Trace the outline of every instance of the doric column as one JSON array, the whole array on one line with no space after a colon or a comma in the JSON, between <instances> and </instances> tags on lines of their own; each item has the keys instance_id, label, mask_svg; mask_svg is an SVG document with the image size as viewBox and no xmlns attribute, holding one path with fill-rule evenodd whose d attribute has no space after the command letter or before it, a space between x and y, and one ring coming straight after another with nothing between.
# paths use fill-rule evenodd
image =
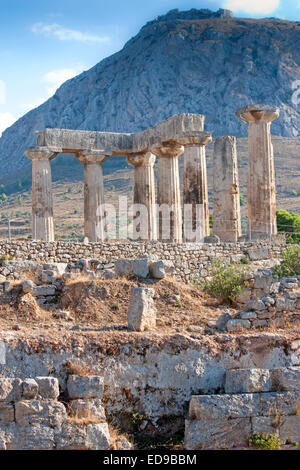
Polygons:
<instances>
[{"instance_id":1,"label":"doric column","mask_svg":"<svg viewBox=\"0 0 300 470\"><path fill-rule=\"evenodd\" d=\"M248 214L252 239L256 239L265 238L277 233L276 218L276 194L273 147L271 141L271 131L270 133L271 122L275 120L279 117L280 111L278 107L263 105L251 105L237 111L236 115L245 121L249 123L248 136L248 156L249 160L248 179L248 190L247 194L248 206Z\"/></svg>"},{"instance_id":2,"label":"doric column","mask_svg":"<svg viewBox=\"0 0 300 470\"><path fill-rule=\"evenodd\" d=\"M213 234L219 236L221 240L232 242L237 242L239 236L241 236L240 196L236 144L236 137L226 136L217 138L214 145L213 166L213 191L214 195L213 204Z\"/></svg>"},{"instance_id":3,"label":"doric column","mask_svg":"<svg viewBox=\"0 0 300 470\"><path fill-rule=\"evenodd\" d=\"M203 229L203 236L209 236L210 232L209 223L208 188L207 183L206 153L205 148L212 140L211 134L203 132L203 137L199 134L197 145L193 144L184 146L184 205L188 204L192 205L192 221L184 221L192 227L194 232L197 228L197 212L196 208L198 204L203 206L202 214L203 219L201 222ZM190 240L186 239L186 241L194 241Z\"/></svg>"},{"instance_id":4,"label":"doric column","mask_svg":"<svg viewBox=\"0 0 300 470\"><path fill-rule=\"evenodd\" d=\"M159 208L158 219L158 230L159 240L166 242L173 242L182 243L182 214L180 188L179 174L178 157L184 152L184 147L175 143L164 143L151 151L159 157L158 164L157 191L157 196Z\"/></svg>"},{"instance_id":5,"label":"doric column","mask_svg":"<svg viewBox=\"0 0 300 470\"><path fill-rule=\"evenodd\" d=\"M51 171L50 160L56 156L61 150L59 149L52 149L45 147L34 147L25 150L25 155L32 160L32 213L33 235L33 239L45 241L54 241L53 207L52 188Z\"/></svg>"},{"instance_id":6,"label":"doric column","mask_svg":"<svg viewBox=\"0 0 300 470\"><path fill-rule=\"evenodd\" d=\"M156 240L157 238L155 196L155 189L154 166L156 157L151 152L129 155L128 158L128 162L134 166L134 204L139 204L144 206L147 211L147 219L144 224L148 227L146 240ZM146 239L142 236L137 239L140 240L144 240Z\"/></svg>"},{"instance_id":7,"label":"doric column","mask_svg":"<svg viewBox=\"0 0 300 470\"><path fill-rule=\"evenodd\" d=\"M104 233L105 229L103 220L104 216L101 211L101 207L104 203L104 188L102 164L109 156L93 150L86 150L78 153L77 157L84 165L84 233L90 242L104 241L105 237Z\"/></svg>"}]
</instances>

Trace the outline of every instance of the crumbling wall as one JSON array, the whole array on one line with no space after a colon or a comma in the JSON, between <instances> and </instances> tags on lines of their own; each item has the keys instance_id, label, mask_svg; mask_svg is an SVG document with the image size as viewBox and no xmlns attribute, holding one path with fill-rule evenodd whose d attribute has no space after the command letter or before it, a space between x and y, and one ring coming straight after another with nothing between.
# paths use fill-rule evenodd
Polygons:
<instances>
[{"instance_id":1,"label":"crumbling wall","mask_svg":"<svg viewBox=\"0 0 300 470\"><path fill-rule=\"evenodd\" d=\"M109 448L110 444L109 430L101 400L103 391L103 378L98 376L88 377L81 377L70 374L67 385L67 402L58 401L60 392L58 379L54 377L39 377L22 379L18 378L0 378L0 450L41 450L64 449L86 450L90 449L97 450L104 450Z\"/></svg>"},{"instance_id":2,"label":"crumbling wall","mask_svg":"<svg viewBox=\"0 0 300 470\"><path fill-rule=\"evenodd\" d=\"M34 241L30 242L18 241L0 241L0 257L6 256L23 262L27 260L42 263L75 263L82 258L93 259L97 262L97 266L100 270L113 268L116 259L127 258L136 258L147 253L162 259L168 260L174 263L176 279L190 281L196 277L205 278L207 274L212 261L216 259L223 259L229 262L236 262L245 257L252 262L278 259L286 245L266 241L241 243L185 243L181 244L153 242L127 242L91 243L87 244L57 241L51 243ZM5 263L0 273L7 276L7 267Z\"/></svg>"}]
</instances>

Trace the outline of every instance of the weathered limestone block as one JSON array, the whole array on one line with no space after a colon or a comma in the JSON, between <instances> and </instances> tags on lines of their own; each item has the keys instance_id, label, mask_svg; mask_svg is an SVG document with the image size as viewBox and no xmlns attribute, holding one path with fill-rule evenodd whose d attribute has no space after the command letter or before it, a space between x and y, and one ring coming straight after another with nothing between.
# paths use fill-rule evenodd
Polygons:
<instances>
[{"instance_id":1,"label":"weathered limestone block","mask_svg":"<svg viewBox=\"0 0 300 470\"><path fill-rule=\"evenodd\" d=\"M233 394L242 393L267 392L271 390L271 382L270 371L265 369L257 369L254 368L250 369L234 369L226 371L225 389L225 393L229 393Z\"/></svg>"},{"instance_id":2,"label":"weathered limestone block","mask_svg":"<svg viewBox=\"0 0 300 470\"><path fill-rule=\"evenodd\" d=\"M220 419L214 419L207 417L198 420L186 421L185 436L184 446L186 450L207 449L228 449L236 447L244 447L248 445L248 439L251 432L251 423L250 418Z\"/></svg>"},{"instance_id":3,"label":"weathered limestone block","mask_svg":"<svg viewBox=\"0 0 300 470\"><path fill-rule=\"evenodd\" d=\"M300 399L300 391L295 392L271 392L256 394L260 396L261 415L269 416L271 412L271 414L275 414L279 411L281 415L296 415L298 406Z\"/></svg>"},{"instance_id":4,"label":"weathered limestone block","mask_svg":"<svg viewBox=\"0 0 300 470\"><path fill-rule=\"evenodd\" d=\"M226 331L228 321L232 319L231 315L227 312L224 312L218 319L216 323L216 328L220 331Z\"/></svg>"},{"instance_id":5,"label":"weathered limestone block","mask_svg":"<svg viewBox=\"0 0 300 470\"><path fill-rule=\"evenodd\" d=\"M97 376L85 376L69 375L67 385L68 394L70 399L89 398L97 398L101 399L102 397L104 386L104 381L103 377Z\"/></svg>"},{"instance_id":6,"label":"weathered limestone block","mask_svg":"<svg viewBox=\"0 0 300 470\"><path fill-rule=\"evenodd\" d=\"M36 283L42 285L53 284L56 280L57 273L53 270L42 270L40 271L39 271L35 280Z\"/></svg>"},{"instance_id":7,"label":"weathered limestone block","mask_svg":"<svg viewBox=\"0 0 300 470\"><path fill-rule=\"evenodd\" d=\"M42 398L49 399L57 399L59 395L59 383L57 378L53 377L36 377L35 379L38 385L39 389L39 394Z\"/></svg>"},{"instance_id":8,"label":"weathered limestone block","mask_svg":"<svg viewBox=\"0 0 300 470\"><path fill-rule=\"evenodd\" d=\"M26 294L27 293L31 293L35 287L35 284L30 280L24 280L22 284L22 288L24 293Z\"/></svg>"},{"instance_id":9,"label":"weathered limestone block","mask_svg":"<svg viewBox=\"0 0 300 470\"><path fill-rule=\"evenodd\" d=\"M87 441L87 427L81 426L71 423L66 422L62 425L61 429L55 431L55 442L57 450L89 450L89 445Z\"/></svg>"},{"instance_id":10,"label":"weathered limestone block","mask_svg":"<svg viewBox=\"0 0 300 470\"><path fill-rule=\"evenodd\" d=\"M274 433L279 435L279 429L280 419L279 417L271 416L261 416L257 417L253 417L252 420L252 432L255 433L274 434Z\"/></svg>"},{"instance_id":11,"label":"weathered limestone block","mask_svg":"<svg viewBox=\"0 0 300 470\"><path fill-rule=\"evenodd\" d=\"M279 409L277 414L273 416L260 417L256 417L252 418L252 426L253 432L271 433L275 433L279 435L281 440L285 443L294 443L300 441L300 421L298 416L282 416Z\"/></svg>"},{"instance_id":12,"label":"weathered limestone block","mask_svg":"<svg viewBox=\"0 0 300 470\"><path fill-rule=\"evenodd\" d=\"M266 248L259 248L255 249L251 249L247 251L247 254L251 262L252 261L265 260L269 258L269 250Z\"/></svg>"},{"instance_id":13,"label":"weathered limestone block","mask_svg":"<svg viewBox=\"0 0 300 470\"><path fill-rule=\"evenodd\" d=\"M155 261L151 263L149 267L150 275L152 278L156 279L160 279L164 278L167 274L171 275L173 274L175 269L174 264L172 261L166 260L158 260L160 261Z\"/></svg>"},{"instance_id":14,"label":"weathered limestone block","mask_svg":"<svg viewBox=\"0 0 300 470\"><path fill-rule=\"evenodd\" d=\"M43 285L39 286L36 286L32 291L32 295L36 297L51 296L55 295L56 291L56 287L52 285Z\"/></svg>"},{"instance_id":15,"label":"weathered limestone block","mask_svg":"<svg viewBox=\"0 0 300 470\"><path fill-rule=\"evenodd\" d=\"M266 309L266 307L263 301L259 299L255 299L257 300L251 300L248 302L248 306L249 310L257 311L261 311Z\"/></svg>"},{"instance_id":16,"label":"weathered limestone block","mask_svg":"<svg viewBox=\"0 0 300 470\"><path fill-rule=\"evenodd\" d=\"M279 391L296 391L294 392L300 391L300 367L296 367L279 368L271 370L272 388Z\"/></svg>"},{"instance_id":17,"label":"weathered limestone block","mask_svg":"<svg viewBox=\"0 0 300 470\"><path fill-rule=\"evenodd\" d=\"M32 399L36 398L37 395L39 390L38 383L33 379L28 378L22 381L22 398L28 399Z\"/></svg>"},{"instance_id":18,"label":"weathered limestone block","mask_svg":"<svg viewBox=\"0 0 300 470\"><path fill-rule=\"evenodd\" d=\"M226 394L222 395L198 395L192 396L189 406L189 420L198 420L203 418L210 419L215 419L217 420L226 418L246 418L254 416L258 416L262 414L262 407L260 398L262 394Z\"/></svg>"},{"instance_id":19,"label":"weathered limestone block","mask_svg":"<svg viewBox=\"0 0 300 470\"><path fill-rule=\"evenodd\" d=\"M291 443L300 442L300 420L298 415L294 415L296 416L287 416L283 417L282 422L282 424L279 431L281 439L286 442Z\"/></svg>"},{"instance_id":20,"label":"weathered limestone block","mask_svg":"<svg viewBox=\"0 0 300 470\"><path fill-rule=\"evenodd\" d=\"M226 326L228 332L237 332L249 329L251 328L251 324L249 320L239 319L233 319L228 321Z\"/></svg>"},{"instance_id":21,"label":"weathered limestone block","mask_svg":"<svg viewBox=\"0 0 300 470\"><path fill-rule=\"evenodd\" d=\"M22 393L22 380L18 378L0 378L0 402L4 401L7 402L17 401L21 399Z\"/></svg>"},{"instance_id":22,"label":"weathered limestone block","mask_svg":"<svg viewBox=\"0 0 300 470\"><path fill-rule=\"evenodd\" d=\"M40 425L54 427L54 426L58 427L62 425L66 418L66 411L65 406L61 403L55 400L25 400L21 401L15 402L15 415L16 423L22 426Z\"/></svg>"},{"instance_id":23,"label":"weathered limestone block","mask_svg":"<svg viewBox=\"0 0 300 470\"><path fill-rule=\"evenodd\" d=\"M13 404L0 402L0 425L7 425L13 422L14 422L14 409Z\"/></svg>"},{"instance_id":24,"label":"weathered limestone block","mask_svg":"<svg viewBox=\"0 0 300 470\"><path fill-rule=\"evenodd\" d=\"M239 294L237 298L237 302L240 304L247 304L251 298L252 294L252 290L247 288L244 288Z\"/></svg>"},{"instance_id":25,"label":"weathered limestone block","mask_svg":"<svg viewBox=\"0 0 300 470\"><path fill-rule=\"evenodd\" d=\"M48 426L41 425L23 426L14 423L6 427L4 434L5 438L5 444L6 450L50 450L54 449L55 445L54 434L54 429Z\"/></svg>"},{"instance_id":26,"label":"weathered limestone block","mask_svg":"<svg viewBox=\"0 0 300 470\"><path fill-rule=\"evenodd\" d=\"M135 275L138 277L142 278L146 278L148 275L149 271L148 264L148 259L146 258L142 258L142 257L132 261L133 273Z\"/></svg>"},{"instance_id":27,"label":"weathered limestone block","mask_svg":"<svg viewBox=\"0 0 300 470\"><path fill-rule=\"evenodd\" d=\"M217 138L214 145L214 155L213 159L214 177L214 185L213 228L213 233L219 236L221 240L232 242L236 242L241 235L240 197L236 145L236 137L226 136Z\"/></svg>"},{"instance_id":28,"label":"weathered limestone block","mask_svg":"<svg viewBox=\"0 0 300 470\"><path fill-rule=\"evenodd\" d=\"M108 450L110 446L110 436L108 427L108 423L100 423L96 424L91 424L87 426L87 442L90 450Z\"/></svg>"},{"instance_id":29,"label":"weathered limestone block","mask_svg":"<svg viewBox=\"0 0 300 470\"><path fill-rule=\"evenodd\" d=\"M248 312L249 311L244 311L239 314L241 319L246 320L253 320L257 319L257 313L252 311Z\"/></svg>"},{"instance_id":30,"label":"weathered limestone block","mask_svg":"<svg viewBox=\"0 0 300 470\"><path fill-rule=\"evenodd\" d=\"M130 293L130 302L128 314L128 329L131 331L144 331L147 329L155 328L156 324L156 310L153 299L155 292L153 288L132 287Z\"/></svg>"},{"instance_id":31,"label":"weathered limestone block","mask_svg":"<svg viewBox=\"0 0 300 470\"><path fill-rule=\"evenodd\" d=\"M271 122L275 120L279 117L280 112L279 108L272 106L260 105L247 106L237 111L236 116L249 123L249 131L248 142L249 146L248 185L247 197L248 207L248 216L251 223L251 238L254 239L266 238L277 233L276 216L276 198L275 177L273 148L271 140Z\"/></svg>"},{"instance_id":32,"label":"weathered limestone block","mask_svg":"<svg viewBox=\"0 0 300 470\"><path fill-rule=\"evenodd\" d=\"M61 276L66 272L67 268L67 263L58 263L54 262L52 263L45 263L43 266L43 270L49 270L54 271Z\"/></svg>"},{"instance_id":33,"label":"weathered limestone block","mask_svg":"<svg viewBox=\"0 0 300 470\"><path fill-rule=\"evenodd\" d=\"M116 274L120 276L125 276L132 275L133 273L133 260L131 259L119 259L115 261L115 265L114 266Z\"/></svg>"},{"instance_id":34,"label":"weathered limestone block","mask_svg":"<svg viewBox=\"0 0 300 470\"><path fill-rule=\"evenodd\" d=\"M102 405L102 401L99 399L76 399L71 401L70 406L70 415L78 418L91 417L96 419L100 421L105 421L106 419L104 407Z\"/></svg>"}]
</instances>

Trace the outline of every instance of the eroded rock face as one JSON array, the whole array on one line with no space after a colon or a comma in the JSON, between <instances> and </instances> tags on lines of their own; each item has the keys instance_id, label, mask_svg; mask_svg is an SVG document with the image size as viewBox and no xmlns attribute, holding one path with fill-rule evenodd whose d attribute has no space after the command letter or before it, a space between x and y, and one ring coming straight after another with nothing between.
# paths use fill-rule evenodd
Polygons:
<instances>
[{"instance_id":1,"label":"eroded rock face","mask_svg":"<svg viewBox=\"0 0 300 470\"><path fill-rule=\"evenodd\" d=\"M283 109L282 117L272 125L274 134L294 137L298 135L300 127L299 111L291 101L291 84L299 75L299 52L298 48L299 24L277 19L251 20L221 16L209 11L193 10L189 12L171 12L146 24L136 36L129 41L120 52L102 61L89 70L63 84L51 99L19 120L5 132L0 140L0 159L3 176L30 164L22 154L22 149L34 144L34 131L43 127L133 132L144 129L174 114L183 112L202 113L206 114L206 126L217 135L246 135L246 126L233 117L236 109L249 103L270 102Z\"/></svg>"}]
</instances>

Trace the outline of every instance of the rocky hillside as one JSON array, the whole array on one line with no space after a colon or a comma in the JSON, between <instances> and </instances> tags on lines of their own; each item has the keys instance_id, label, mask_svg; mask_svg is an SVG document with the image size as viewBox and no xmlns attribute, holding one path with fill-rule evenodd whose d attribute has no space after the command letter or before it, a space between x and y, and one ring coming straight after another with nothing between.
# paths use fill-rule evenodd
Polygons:
<instances>
[{"instance_id":1,"label":"rocky hillside","mask_svg":"<svg viewBox=\"0 0 300 470\"><path fill-rule=\"evenodd\" d=\"M291 137L298 136L300 129L300 108L296 109L291 100L293 80L300 79L300 23L274 19L264 19L258 20L233 18L230 12L224 10L214 13L207 10L191 10L185 13L174 10L147 23L136 36L129 41L121 51L102 61L89 70L63 84L52 98L39 107L28 113L3 133L0 143L0 156L2 175L9 175L30 164L23 155L24 148L34 144L34 130L50 127L115 131L139 131L175 113L188 112L206 114L206 129L212 131L215 136L226 134L245 136L248 127L234 116L236 109L252 102L261 102L281 106L281 117L273 126L273 134Z\"/></svg>"}]
</instances>

